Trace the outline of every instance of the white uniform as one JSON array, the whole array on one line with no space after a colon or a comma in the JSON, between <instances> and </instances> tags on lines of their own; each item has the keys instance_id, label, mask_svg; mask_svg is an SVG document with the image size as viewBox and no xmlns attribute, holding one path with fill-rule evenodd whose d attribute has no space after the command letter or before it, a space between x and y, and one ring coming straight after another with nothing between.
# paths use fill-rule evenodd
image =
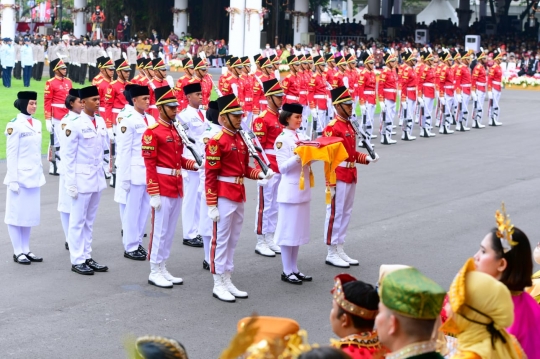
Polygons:
<instances>
[{"instance_id":1,"label":"white uniform","mask_svg":"<svg viewBox=\"0 0 540 359\"><path fill-rule=\"evenodd\" d=\"M83 111L80 116L69 122L65 128L66 143L62 150L62 160L65 164L66 189L75 188L79 194L71 200L71 210L69 224L68 239L71 261L73 265L81 264L91 257L91 247L93 226L101 194L106 187L105 178L102 165L104 153L108 148L109 140L104 119L97 114L93 119Z\"/></svg>"},{"instance_id":2,"label":"white uniform","mask_svg":"<svg viewBox=\"0 0 540 359\"><path fill-rule=\"evenodd\" d=\"M127 193L125 189L117 185L116 184L114 195L114 201L118 203L119 207L120 217L122 225L122 230L124 229L123 222L124 214L127 201ZM118 149L120 140L118 130L119 132L118 126L114 125L113 130L115 135L114 137L116 153L115 154L115 172L118 177L118 172L117 170L118 166L117 162L119 154ZM133 111L133 106L126 104L124 108L120 112L117 117L117 122L122 121L123 118L129 116ZM107 167L107 172L109 168L109 163L104 163ZM109 157L105 160L109 161L111 156L106 156ZM117 178L116 182L118 183L118 178Z\"/></svg>"},{"instance_id":3,"label":"white uniform","mask_svg":"<svg viewBox=\"0 0 540 359\"><path fill-rule=\"evenodd\" d=\"M183 190L184 194L182 208L182 226L184 239L194 239L198 234L200 215L199 211L202 191L199 191L200 179L199 171L189 171L182 168L183 184ZM194 108L188 105L179 115L181 123L188 126L187 135L199 143L202 135L208 127L208 121L205 119L206 111ZM184 145L183 157L190 159L194 159L192 153ZM204 153L199 150L199 154Z\"/></svg>"},{"instance_id":4,"label":"white uniform","mask_svg":"<svg viewBox=\"0 0 540 359\"><path fill-rule=\"evenodd\" d=\"M125 192L127 189L125 208L122 219L123 229L123 244L126 252L133 252L141 245L150 211L150 197L146 190L146 169L142 153L142 136L148 126L153 124L157 121L150 115L145 112L144 116L135 110L128 112L126 111L121 113L118 117L117 133L116 137L117 151L117 158L116 162L117 170L117 183L115 193L119 189Z\"/></svg>"},{"instance_id":5,"label":"white uniform","mask_svg":"<svg viewBox=\"0 0 540 359\"><path fill-rule=\"evenodd\" d=\"M19 113L16 118L7 124L5 134L7 138L6 146L7 172L3 183L9 186L6 195L6 203L5 222L8 226L8 231L13 245L14 255L30 252L29 245L30 227L40 224L40 187L45 184L41 159L42 125L40 121L29 116Z\"/></svg>"}]
</instances>

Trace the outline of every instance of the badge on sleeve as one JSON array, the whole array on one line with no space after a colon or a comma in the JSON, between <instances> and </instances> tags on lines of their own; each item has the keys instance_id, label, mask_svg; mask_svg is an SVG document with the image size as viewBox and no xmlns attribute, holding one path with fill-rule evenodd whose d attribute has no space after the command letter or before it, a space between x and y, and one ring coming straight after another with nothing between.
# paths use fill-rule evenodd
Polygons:
<instances>
[{"instance_id":1,"label":"badge on sleeve","mask_svg":"<svg viewBox=\"0 0 540 359\"><path fill-rule=\"evenodd\" d=\"M152 135L144 135L143 138L143 142L146 144L150 144L152 141Z\"/></svg>"},{"instance_id":2,"label":"badge on sleeve","mask_svg":"<svg viewBox=\"0 0 540 359\"><path fill-rule=\"evenodd\" d=\"M216 145L210 145L209 148L209 153L212 154L216 154L218 150L218 146Z\"/></svg>"},{"instance_id":3,"label":"badge on sleeve","mask_svg":"<svg viewBox=\"0 0 540 359\"><path fill-rule=\"evenodd\" d=\"M69 137L71 133L71 130L67 129L68 130L65 130L66 137Z\"/></svg>"},{"instance_id":4,"label":"badge on sleeve","mask_svg":"<svg viewBox=\"0 0 540 359\"><path fill-rule=\"evenodd\" d=\"M126 126L122 126L121 128L121 132L124 133L126 132L127 128Z\"/></svg>"},{"instance_id":5,"label":"badge on sleeve","mask_svg":"<svg viewBox=\"0 0 540 359\"><path fill-rule=\"evenodd\" d=\"M11 135L13 131L13 128L7 128L7 131L8 135Z\"/></svg>"},{"instance_id":6,"label":"badge on sleeve","mask_svg":"<svg viewBox=\"0 0 540 359\"><path fill-rule=\"evenodd\" d=\"M276 145L277 149L281 149L282 145L282 142L276 142Z\"/></svg>"}]
</instances>

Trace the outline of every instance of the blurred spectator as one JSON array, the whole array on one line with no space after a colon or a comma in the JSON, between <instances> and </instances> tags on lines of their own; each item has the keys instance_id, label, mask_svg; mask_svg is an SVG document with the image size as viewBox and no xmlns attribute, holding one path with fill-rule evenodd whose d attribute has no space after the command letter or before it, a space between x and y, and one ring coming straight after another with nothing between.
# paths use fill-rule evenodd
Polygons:
<instances>
[{"instance_id":1,"label":"blurred spectator","mask_svg":"<svg viewBox=\"0 0 540 359\"><path fill-rule=\"evenodd\" d=\"M123 41L129 41L129 40L131 37L131 22L126 14L124 17L124 26Z\"/></svg>"},{"instance_id":2,"label":"blurred spectator","mask_svg":"<svg viewBox=\"0 0 540 359\"><path fill-rule=\"evenodd\" d=\"M179 40L178 36L172 31L171 31L169 36L168 39L170 41L178 42Z\"/></svg>"},{"instance_id":3,"label":"blurred spectator","mask_svg":"<svg viewBox=\"0 0 540 359\"><path fill-rule=\"evenodd\" d=\"M197 39L192 39L191 44L191 45L188 52L193 56L196 57L199 51L199 44Z\"/></svg>"},{"instance_id":4,"label":"blurred spectator","mask_svg":"<svg viewBox=\"0 0 540 359\"><path fill-rule=\"evenodd\" d=\"M271 48L269 43L267 43L264 50L263 49L262 56L265 57L270 57L272 55L276 55L277 57L277 51Z\"/></svg>"},{"instance_id":5,"label":"blurred spectator","mask_svg":"<svg viewBox=\"0 0 540 359\"><path fill-rule=\"evenodd\" d=\"M278 45L277 45L275 49L276 51L276 56L280 59L283 52L283 46L284 45L280 44Z\"/></svg>"},{"instance_id":6,"label":"blurred spectator","mask_svg":"<svg viewBox=\"0 0 540 359\"><path fill-rule=\"evenodd\" d=\"M124 34L124 29L125 29L123 20L121 19L120 19L116 27L116 38L119 40L123 40Z\"/></svg>"}]
</instances>

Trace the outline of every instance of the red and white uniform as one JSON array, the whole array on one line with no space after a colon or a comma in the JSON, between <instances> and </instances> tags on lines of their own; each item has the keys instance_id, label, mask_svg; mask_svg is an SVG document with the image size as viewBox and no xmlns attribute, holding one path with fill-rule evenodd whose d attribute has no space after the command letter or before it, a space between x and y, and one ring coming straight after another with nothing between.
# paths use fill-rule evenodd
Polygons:
<instances>
[{"instance_id":1,"label":"red and white uniform","mask_svg":"<svg viewBox=\"0 0 540 359\"><path fill-rule=\"evenodd\" d=\"M435 93L435 69L431 66L425 64L421 68L418 79L418 97L423 98L424 104L423 110L424 114L423 118L421 120L421 126L427 129L431 129L431 116L433 108Z\"/></svg>"},{"instance_id":2,"label":"red and white uniform","mask_svg":"<svg viewBox=\"0 0 540 359\"><path fill-rule=\"evenodd\" d=\"M98 88L98 91L100 99L99 114L104 118L106 117L105 108L105 97L107 93L107 89L109 88L111 81L103 77L99 80L95 86Z\"/></svg>"},{"instance_id":3,"label":"red and white uniform","mask_svg":"<svg viewBox=\"0 0 540 359\"><path fill-rule=\"evenodd\" d=\"M223 78L223 81L220 77L219 89L223 96L230 94L235 94L238 98L240 94L239 85L240 79L234 75L233 74L229 74L229 75Z\"/></svg>"},{"instance_id":4,"label":"red and white uniform","mask_svg":"<svg viewBox=\"0 0 540 359\"><path fill-rule=\"evenodd\" d=\"M474 68L471 77L471 91L476 92L481 92L485 93L487 88L487 77L486 70L483 64L479 63L477 63L477 64Z\"/></svg>"},{"instance_id":5,"label":"red and white uniform","mask_svg":"<svg viewBox=\"0 0 540 359\"><path fill-rule=\"evenodd\" d=\"M213 274L223 274L234 270L233 258L235 249L240 235L244 213L244 203L246 199L245 188L243 184L244 178L257 179L261 171L249 166L249 153L240 135L224 128L218 134L208 141L206 148L205 177L205 192L207 205L211 207L216 205L220 214L220 220L213 223L213 232L210 251L210 269Z\"/></svg>"},{"instance_id":6,"label":"red and white uniform","mask_svg":"<svg viewBox=\"0 0 540 359\"><path fill-rule=\"evenodd\" d=\"M381 118L381 134L386 134L387 136L391 136L393 123L396 113L396 104L398 85L398 76L396 70L385 66L380 75L378 86L378 91L379 101L385 103L385 107L386 117L383 123Z\"/></svg>"},{"instance_id":7,"label":"red and white uniform","mask_svg":"<svg viewBox=\"0 0 540 359\"><path fill-rule=\"evenodd\" d=\"M181 77L180 77L175 86L175 97L177 98L177 102L179 103L178 111L180 111L186 108L187 106L187 99L183 91L183 87L190 83L192 83L193 78L189 76L185 75Z\"/></svg>"},{"instance_id":8,"label":"red and white uniform","mask_svg":"<svg viewBox=\"0 0 540 359\"><path fill-rule=\"evenodd\" d=\"M500 64L494 63L489 70L488 75L488 82L487 84L488 88L488 92L492 92L493 103L489 110L490 113L488 115L498 121L499 113L499 102L501 93L502 79L502 69Z\"/></svg>"},{"instance_id":9,"label":"red and white uniform","mask_svg":"<svg viewBox=\"0 0 540 359\"><path fill-rule=\"evenodd\" d=\"M213 87L213 82L212 77L208 74L206 74L203 78L201 82L202 98L202 104L206 110L210 101L210 99Z\"/></svg>"},{"instance_id":10,"label":"red and white uniform","mask_svg":"<svg viewBox=\"0 0 540 359\"><path fill-rule=\"evenodd\" d=\"M398 85L401 93L401 100L402 102L406 101L407 106L406 111L404 108L404 122L405 130L409 132L410 136L414 123L413 118L417 110L416 108L417 88L417 74L414 68L406 64L401 67L401 71L399 74L399 81Z\"/></svg>"},{"instance_id":11,"label":"red and white uniform","mask_svg":"<svg viewBox=\"0 0 540 359\"><path fill-rule=\"evenodd\" d=\"M71 80L67 78L61 78L55 75L55 77L47 81L45 85L44 96L44 114L46 120L51 119L54 131L54 142L53 146L58 148L60 145L59 140L61 133L61 129L60 120L69 112L65 105L65 100L72 86Z\"/></svg>"},{"instance_id":12,"label":"red and white uniform","mask_svg":"<svg viewBox=\"0 0 540 359\"><path fill-rule=\"evenodd\" d=\"M461 94L462 99L461 104L461 112L458 116L460 121L465 121L465 125L467 128L468 116L468 107L469 101L471 94L471 72L469 66L464 64L460 64L456 69L454 76L455 82L455 88L456 94Z\"/></svg>"},{"instance_id":13,"label":"red and white uniform","mask_svg":"<svg viewBox=\"0 0 540 359\"><path fill-rule=\"evenodd\" d=\"M349 156L346 161L342 162L336 169L336 176L337 180L335 190L335 195L332 196L331 203L327 205L325 222L324 239L326 245L336 245L344 243L347 229L350 221L354 201L357 178L357 173L356 164L360 163L365 165L369 164L366 154L356 151L356 135L352 126L349 121L336 115L336 118L332 120L324 130L323 137L338 137L343 139L343 144Z\"/></svg>"},{"instance_id":14,"label":"red and white uniform","mask_svg":"<svg viewBox=\"0 0 540 359\"><path fill-rule=\"evenodd\" d=\"M155 118L159 118L159 110L157 109L154 89L159 88L164 86L168 86L168 82L163 79L159 79L155 77L153 79L149 81L148 85L149 89L150 105L148 112Z\"/></svg>"},{"instance_id":15,"label":"red and white uniform","mask_svg":"<svg viewBox=\"0 0 540 359\"><path fill-rule=\"evenodd\" d=\"M105 116L104 118L107 128L111 128L116 125L116 119L121 110L125 107L128 103L124 95L125 86L130 82L123 82L119 80L115 80L110 83L107 89L105 96L105 101L104 105L105 109Z\"/></svg>"},{"instance_id":16,"label":"red and white uniform","mask_svg":"<svg viewBox=\"0 0 540 359\"><path fill-rule=\"evenodd\" d=\"M374 115L376 104L376 76L374 71L370 71L365 67L360 74L358 82L358 89L360 104L366 107L365 122L364 124L367 135L370 137L373 133Z\"/></svg>"},{"instance_id":17,"label":"red and white uniform","mask_svg":"<svg viewBox=\"0 0 540 359\"><path fill-rule=\"evenodd\" d=\"M262 83L271 79L274 79L275 77L274 73L271 72L268 76L261 71L257 70L253 77L253 111L254 115L258 115L267 108L267 101L264 94Z\"/></svg>"},{"instance_id":18,"label":"red and white uniform","mask_svg":"<svg viewBox=\"0 0 540 359\"><path fill-rule=\"evenodd\" d=\"M253 79L251 75L243 73L239 78L239 87L238 98L243 109L247 117L248 123L250 123L252 118L253 112Z\"/></svg>"},{"instance_id":19,"label":"red and white uniform","mask_svg":"<svg viewBox=\"0 0 540 359\"><path fill-rule=\"evenodd\" d=\"M454 100L454 75L453 71L451 67L445 64L440 67L439 78L438 91L440 98L444 97L445 102L444 111L445 125L448 126L451 124L452 111ZM442 124L441 125L441 129L443 129Z\"/></svg>"},{"instance_id":20,"label":"red and white uniform","mask_svg":"<svg viewBox=\"0 0 540 359\"><path fill-rule=\"evenodd\" d=\"M302 81L299 74L290 73L287 77L283 80L281 85L285 94L285 99L283 100L283 104L290 103L299 103L300 99L300 88Z\"/></svg>"}]
</instances>

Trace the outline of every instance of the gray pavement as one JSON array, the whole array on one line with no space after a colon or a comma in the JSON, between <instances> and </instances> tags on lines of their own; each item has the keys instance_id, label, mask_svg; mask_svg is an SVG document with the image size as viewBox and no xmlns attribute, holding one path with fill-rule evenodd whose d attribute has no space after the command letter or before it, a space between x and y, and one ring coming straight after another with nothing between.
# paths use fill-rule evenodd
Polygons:
<instances>
[{"instance_id":1,"label":"gray pavement","mask_svg":"<svg viewBox=\"0 0 540 359\"><path fill-rule=\"evenodd\" d=\"M410 144L399 141L392 147L377 145L380 162L367 166L358 166L359 176L352 222L349 228L346 247L349 256L360 259L360 266L341 271L325 264L326 247L321 240L325 213L322 165L314 164L316 182L311 205L311 242L301 248L299 258L300 270L314 277L314 281L298 287L280 282L281 258L264 258L254 254L255 237L253 233L256 198L256 183L248 180L244 224L235 259L236 268L233 278L238 287L249 292L249 298L230 305L212 298L212 276L202 268L203 250L182 246L179 226L168 267L172 274L184 277L185 284L171 289L161 289L148 285L149 264L123 259L118 207L113 200L113 189L104 190L94 229L93 257L111 269L87 278L71 272L68 252L64 248L64 240L57 209L58 178L49 176L42 190L41 225L32 230L31 250L46 260L25 267L14 263L6 225L0 226L0 286L0 351L3 358L126 358L122 344L126 337L153 334L174 337L185 345L190 358L216 358L232 337L239 319L252 313L295 318L309 332L310 341L325 345L332 335L328 319L331 303L330 291L333 277L343 271L369 282L376 283L380 264L400 264L414 265L446 288L467 258L475 253L482 238L494 224L494 212L504 199L513 222L527 233L534 246L540 237L540 227L536 224L540 214L539 200L540 175L538 168L539 139L538 116L534 103L538 101L540 92L514 91L503 92L501 104L503 126L426 139L420 138ZM0 186L0 198L5 198L6 186ZM5 162L0 164L1 172L5 173ZM0 217L5 216L2 204Z\"/></svg>"}]
</instances>

